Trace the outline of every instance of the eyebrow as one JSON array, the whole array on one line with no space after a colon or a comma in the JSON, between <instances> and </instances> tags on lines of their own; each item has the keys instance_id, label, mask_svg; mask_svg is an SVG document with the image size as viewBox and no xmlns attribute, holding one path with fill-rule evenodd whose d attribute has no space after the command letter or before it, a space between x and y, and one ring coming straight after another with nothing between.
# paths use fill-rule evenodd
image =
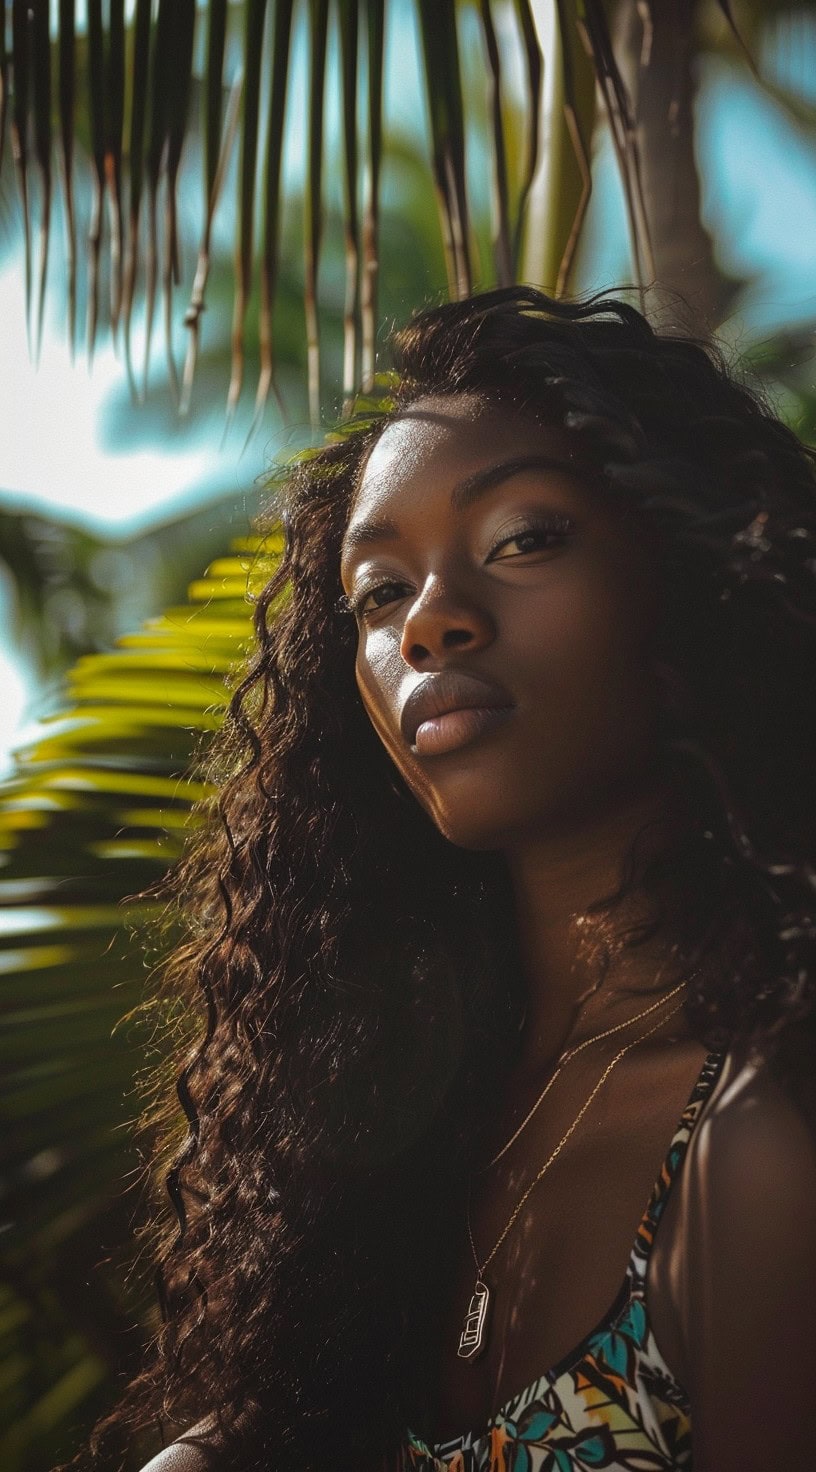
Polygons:
<instances>
[{"instance_id":1,"label":"eyebrow","mask_svg":"<svg viewBox=\"0 0 816 1472\"><path fill-rule=\"evenodd\" d=\"M573 477L583 477L575 463L554 457L541 455L527 455L500 462L475 472L457 484L451 492L450 505L455 512L465 510L498 484L521 472L532 469L565 472ZM350 526L344 536L341 547L341 558L345 558L362 547L397 539L399 535L399 528L394 520L383 518L363 521Z\"/></svg>"}]
</instances>

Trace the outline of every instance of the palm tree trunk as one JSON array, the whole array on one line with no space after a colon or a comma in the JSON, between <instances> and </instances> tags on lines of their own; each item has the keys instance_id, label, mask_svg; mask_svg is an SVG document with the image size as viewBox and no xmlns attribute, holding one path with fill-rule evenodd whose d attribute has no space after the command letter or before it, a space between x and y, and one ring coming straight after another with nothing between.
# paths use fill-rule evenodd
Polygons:
<instances>
[{"instance_id":1,"label":"palm tree trunk","mask_svg":"<svg viewBox=\"0 0 816 1472\"><path fill-rule=\"evenodd\" d=\"M663 322L666 318L685 330L703 335L721 320L733 289L717 268L710 237L700 218L700 188L694 147L695 36L700 0L621 0L615 19L615 50L622 77L631 96L636 120L643 196L655 265L657 294L654 303Z\"/></svg>"}]
</instances>

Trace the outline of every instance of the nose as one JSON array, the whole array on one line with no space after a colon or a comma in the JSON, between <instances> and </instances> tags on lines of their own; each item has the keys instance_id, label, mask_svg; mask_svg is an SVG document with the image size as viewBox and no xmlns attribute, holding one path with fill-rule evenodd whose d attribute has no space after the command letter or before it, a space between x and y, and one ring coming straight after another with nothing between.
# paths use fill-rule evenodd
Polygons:
<instances>
[{"instance_id":1,"label":"nose","mask_svg":"<svg viewBox=\"0 0 816 1472\"><path fill-rule=\"evenodd\" d=\"M425 668L430 663L441 661L453 650L462 649L475 652L489 645L495 636L494 622L487 610L440 580L434 578L420 593L410 607L404 622L400 648L404 661L416 668Z\"/></svg>"}]
</instances>

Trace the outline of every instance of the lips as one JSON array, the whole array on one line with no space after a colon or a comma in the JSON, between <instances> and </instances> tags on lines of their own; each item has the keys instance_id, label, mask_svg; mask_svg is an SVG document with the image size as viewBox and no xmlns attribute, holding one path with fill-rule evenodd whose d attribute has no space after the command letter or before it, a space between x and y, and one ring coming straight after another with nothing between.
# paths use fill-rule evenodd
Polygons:
<instances>
[{"instance_id":1,"label":"lips","mask_svg":"<svg viewBox=\"0 0 816 1472\"><path fill-rule=\"evenodd\" d=\"M415 746L419 727L431 722L422 733L423 741L418 747L429 753L446 750L463 744L497 723L499 712L507 712L513 708L514 703L508 692L500 685L472 674L454 670L445 670L438 674L426 677L410 692L402 708L400 722L401 734L408 745ZM450 716L453 712L464 713L461 718Z\"/></svg>"}]
</instances>

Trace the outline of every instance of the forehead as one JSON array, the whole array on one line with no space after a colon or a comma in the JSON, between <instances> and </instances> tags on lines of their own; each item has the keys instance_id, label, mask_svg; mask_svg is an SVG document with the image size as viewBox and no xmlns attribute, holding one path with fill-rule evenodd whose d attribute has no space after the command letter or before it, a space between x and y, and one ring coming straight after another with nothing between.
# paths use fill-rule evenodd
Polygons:
<instances>
[{"instance_id":1,"label":"forehead","mask_svg":"<svg viewBox=\"0 0 816 1472\"><path fill-rule=\"evenodd\" d=\"M566 451L567 439L565 431L540 425L531 415L523 415L510 404L497 403L470 393L449 397L428 397L418 400L387 426L368 457L359 485L358 498L387 474L389 478L409 479L432 463L437 472L444 466L465 473L475 465L508 451L518 453L519 446L539 447L557 442Z\"/></svg>"},{"instance_id":2,"label":"forehead","mask_svg":"<svg viewBox=\"0 0 816 1472\"><path fill-rule=\"evenodd\" d=\"M350 522L407 493L414 495L452 484L488 465L538 452L555 454L562 459L579 461L575 445L564 430L539 423L531 414L524 414L509 404L495 403L470 392L452 397L425 397L410 405L399 417L388 424L366 460L353 502Z\"/></svg>"}]
</instances>

